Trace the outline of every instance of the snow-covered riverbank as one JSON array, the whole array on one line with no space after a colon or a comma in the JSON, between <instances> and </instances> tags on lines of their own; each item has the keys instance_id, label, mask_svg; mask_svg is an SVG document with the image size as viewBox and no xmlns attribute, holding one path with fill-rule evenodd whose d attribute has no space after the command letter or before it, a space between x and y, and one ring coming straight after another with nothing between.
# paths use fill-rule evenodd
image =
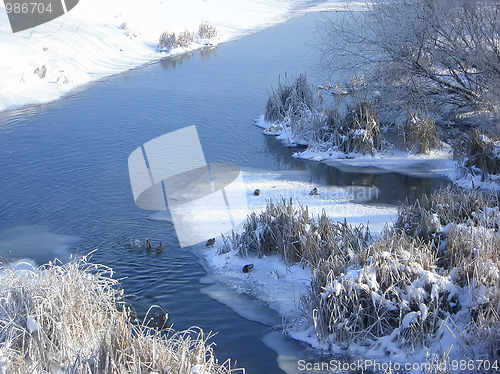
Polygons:
<instances>
[{"instance_id":1,"label":"snow-covered riverbank","mask_svg":"<svg viewBox=\"0 0 500 374\"><path fill-rule=\"evenodd\" d=\"M366 239L363 228L359 231L334 223L326 225L325 219L305 220L304 213L310 213L313 218L321 208L336 221L345 212L337 207L343 204L351 211L363 210L363 220L377 223L372 227L376 237L380 234L381 222L391 222L391 210L387 207L365 206L344 201L345 195L324 191L306 196L307 187L277 177L269 185L261 178L248 182L248 190L264 185L268 198L273 194L271 185L275 186L284 200L279 207L267 205L266 214L249 217L248 227L226 241L217 238L216 250L202 247L198 250L217 280L244 294L250 294L266 303L283 317L289 334L296 339L307 342L321 351L352 354L365 359L375 359L410 372L431 372L439 367L458 373L460 360L474 361L474 370L481 373L480 360L497 369L500 362L495 346L498 339L497 314L487 314L498 308L498 256L496 252L500 238L496 229L500 223L498 201L495 195L484 195L477 191L440 190L431 197L400 209L394 230L385 231L375 240ZM302 193L304 204L310 211L288 205L288 198ZM348 224L361 222L346 217ZM251 318L251 311L245 311L246 318ZM295 254L301 261L291 259Z\"/></svg>"},{"instance_id":2,"label":"snow-covered riverbank","mask_svg":"<svg viewBox=\"0 0 500 374\"><path fill-rule=\"evenodd\" d=\"M218 37L210 42L215 44L238 38L284 21L290 17L308 11L331 9L340 6L338 1L313 1L264 0L254 1L247 0L229 1L194 0L186 1L173 0L140 2L111 0L103 3L96 0L82 0L76 7L65 15L38 27L13 34L10 27L4 5L0 4L0 47L2 54L0 65L0 111L52 101L87 83L155 61L170 55L174 55L202 47L203 41L194 42L188 47L162 52L158 51L158 39L163 32L197 31L201 22L205 20L218 29Z\"/></svg>"}]
</instances>

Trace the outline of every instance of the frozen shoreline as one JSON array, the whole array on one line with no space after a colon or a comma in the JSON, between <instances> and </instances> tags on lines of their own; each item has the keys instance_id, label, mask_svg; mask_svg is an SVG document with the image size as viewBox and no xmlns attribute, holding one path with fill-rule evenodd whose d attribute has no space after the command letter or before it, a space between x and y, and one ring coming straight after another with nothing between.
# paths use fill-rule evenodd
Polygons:
<instances>
[{"instance_id":1,"label":"frozen shoreline","mask_svg":"<svg viewBox=\"0 0 500 374\"><path fill-rule=\"evenodd\" d=\"M123 1L113 0L103 4L95 0L86 0L81 2L67 14L35 28L13 34L10 28L4 4L0 4L0 44L2 51L2 60L0 64L0 112L57 100L87 83L132 69L171 56L202 48L207 41L199 40L184 48L176 48L163 53L158 50L158 39L163 32L197 31L201 21L207 21L219 31L218 37L209 41L213 45L242 37L283 22L291 17L311 11L322 11L336 9L341 6L339 1L310 1L260 0L219 1L193 0L184 2L172 0L156 0L145 8L130 0Z\"/></svg>"},{"instance_id":2,"label":"frozen shoreline","mask_svg":"<svg viewBox=\"0 0 500 374\"><path fill-rule=\"evenodd\" d=\"M369 315L371 302L386 320L395 317L396 325L391 333L360 342L356 340L336 341L333 331L327 338L318 334L314 313L302 302L322 265L313 266L301 263L287 265L280 254L258 256L254 251L247 256L237 254L248 242L234 241L228 245L218 236L215 248L205 248L202 244L194 249L201 258L210 278L243 295L249 294L261 301L282 316L284 326L291 325L286 332L295 339L307 343L319 352L334 354L349 354L362 359L404 367L409 363L408 372L419 372L415 367L437 366L443 364L443 357L453 361L460 360L474 336L470 310L495 299L495 289L489 289L487 281L482 285L471 281L470 285L460 283L460 266L456 265L451 271L436 265L426 247L415 243L380 245L390 241L385 235L375 243L369 259L361 266L354 261L339 275L322 274L318 277L328 277L327 283L316 296L323 300L346 301L342 298L361 299L364 291L367 295L364 315ZM312 185L278 176L246 173L245 180L250 204L258 215L262 211L264 202L259 197L251 197L254 188L259 187L274 201L300 195L302 205L307 206L312 217L324 208L331 219L340 220L346 211L365 210L355 219L347 218L347 223L356 224L370 221L370 229L377 237L383 228L382 223L394 221L395 208L352 204L346 194L318 187L320 195L307 195ZM472 235L468 240L483 251L492 250L488 240L494 240L495 231L488 228L500 223L499 208L483 207L472 215L479 219L478 227L473 229L466 223L441 225L437 213L433 219L437 221L435 229L445 242L452 242L463 235ZM227 305L246 319L262 321L261 309L242 306L235 300L235 306ZM416 334L423 343L407 346L406 338L426 323L427 332ZM498 271L493 263L484 263L477 264L494 278L498 278ZM262 233L269 229L258 224L251 229L260 239L266 241ZM401 273L401 284L387 288L386 282ZM379 272L387 266L394 270L388 278L380 278ZM212 297L218 301L225 291L215 289ZM263 324L277 327L282 325L265 318ZM253 271L245 272L243 266L253 264ZM274 216L278 225L284 221L282 216ZM390 312L399 311L402 315L390 317ZM343 323L352 322L352 316L357 314L352 314ZM430 265L424 263L429 253ZM391 296L395 290L398 295L395 299ZM229 303L226 295L221 302ZM499 361L492 361L491 365L498 365ZM339 209L342 205L347 206L347 210ZM481 237L483 244L475 242ZM289 374L296 370L284 370ZM336 320L340 317L331 315Z\"/></svg>"}]
</instances>

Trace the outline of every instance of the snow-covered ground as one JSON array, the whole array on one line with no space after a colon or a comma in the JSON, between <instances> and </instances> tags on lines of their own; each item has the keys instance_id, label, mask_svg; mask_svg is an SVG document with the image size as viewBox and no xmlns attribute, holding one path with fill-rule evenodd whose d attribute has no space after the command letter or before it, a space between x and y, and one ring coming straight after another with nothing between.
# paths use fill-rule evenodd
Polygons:
<instances>
[{"instance_id":1,"label":"snow-covered ground","mask_svg":"<svg viewBox=\"0 0 500 374\"><path fill-rule=\"evenodd\" d=\"M197 31L201 21L207 21L219 30L218 38L209 42L215 44L244 36L283 21L294 15L308 11L317 11L339 7L340 1L239 0L150 0L142 3L129 0L80 0L79 4L65 15L43 25L14 34L11 30L4 4L0 3L0 48L2 56L0 63L0 111L51 101L59 98L77 87L98 79L137 67L152 61L202 47L207 41L199 40L186 48L178 48L165 52L158 51L158 39L163 32Z\"/></svg>"}]
</instances>

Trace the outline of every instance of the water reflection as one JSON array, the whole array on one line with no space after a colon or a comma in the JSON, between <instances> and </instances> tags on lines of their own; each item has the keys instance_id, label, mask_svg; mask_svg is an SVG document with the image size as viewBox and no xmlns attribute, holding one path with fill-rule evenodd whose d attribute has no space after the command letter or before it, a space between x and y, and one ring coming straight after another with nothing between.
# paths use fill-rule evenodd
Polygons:
<instances>
[{"instance_id":1,"label":"water reflection","mask_svg":"<svg viewBox=\"0 0 500 374\"><path fill-rule=\"evenodd\" d=\"M217 47L212 45L201 48L196 51L189 52L181 54L174 56L165 57L159 61L160 66L165 70L173 69L174 70L178 67L182 66L186 62L194 60L198 56L200 56L202 61L205 61L216 56L217 52Z\"/></svg>"}]
</instances>

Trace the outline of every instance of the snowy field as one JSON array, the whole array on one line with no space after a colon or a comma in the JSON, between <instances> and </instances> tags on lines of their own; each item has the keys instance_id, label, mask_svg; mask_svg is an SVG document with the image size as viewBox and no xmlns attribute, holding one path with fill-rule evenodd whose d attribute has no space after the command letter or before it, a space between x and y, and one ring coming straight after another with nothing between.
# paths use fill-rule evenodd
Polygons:
<instances>
[{"instance_id":1,"label":"snowy field","mask_svg":"<svg viewBox=\"0 0 500 374\"><path fill-rule=\"evenodd\" d=\"M95 0L81 0L77 6L65 15L38 27L12 34L4 4L0 3L0 46L2 53L0 64L0 111L52 101L91 81L122 72L168 56L203 47L205 40L196 40L187 48L175 48L164 53L158 50L158 38L165 31L178 33L185 30L196 32L201 22L206 21L217 28L219 34L217 38L208 42L215 44L242 37L281 22L293 16L307 12L339 8L339 1L240 0L236 1L222 0L191 0L187 1L171 0L153 0L138 3L130 0L121 1L113 0L103 2Z\"/></svg>"}]
</instances>

